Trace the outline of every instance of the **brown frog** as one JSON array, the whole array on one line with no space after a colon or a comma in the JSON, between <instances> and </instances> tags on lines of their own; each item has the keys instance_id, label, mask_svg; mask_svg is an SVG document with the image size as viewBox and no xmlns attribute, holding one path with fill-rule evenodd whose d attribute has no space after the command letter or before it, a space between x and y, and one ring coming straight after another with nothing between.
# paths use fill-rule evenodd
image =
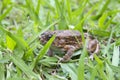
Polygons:
<instances>
[{"instance_id":1,"label":"brown frog","mask_svg":"<svg viewBox=\"0 0 120 80\"><path fill-rule=\"evenodd\" d=\"M47 42L55 33L56 37L51 46L49 52L48 50L48 55L51 56L53 55L52 51L57 48L57 50L62 51L60 52L64 52L66 53L61 60L62 61L68 61L72 56L72 55L74 52L75 51L83 47L83 44L81 35L79 31L75 30L57 30L53 31L47 31L42 34L41 33L40 41L42 45L43 43L43 45L47 43ZM86 39L88 37L89 41L88 39L87 49L88 51L92 56L92 53L98 53L99 49L99 45L97 40L92 38L91 36L88 36L89 35L85 33L84 35Z\"/></svg>"}]
</instances>

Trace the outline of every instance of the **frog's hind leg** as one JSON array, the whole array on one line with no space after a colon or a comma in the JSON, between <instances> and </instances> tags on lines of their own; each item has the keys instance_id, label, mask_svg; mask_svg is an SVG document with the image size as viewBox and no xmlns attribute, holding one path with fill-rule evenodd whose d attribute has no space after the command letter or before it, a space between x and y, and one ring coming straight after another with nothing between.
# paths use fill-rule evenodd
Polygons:
<instances>
[{"instance_id":1,"label":"frog's hind leg","mask_svg":"<svg viewBox=\"0 0 120 80\"><path fill-rule=\"evenodd\" d=\"M75 47L71 45L67 45L63 48L66 49L67 52L60 61L65 62L71 59L72 56L75 50Z\"/></svg>"}]
</instances>

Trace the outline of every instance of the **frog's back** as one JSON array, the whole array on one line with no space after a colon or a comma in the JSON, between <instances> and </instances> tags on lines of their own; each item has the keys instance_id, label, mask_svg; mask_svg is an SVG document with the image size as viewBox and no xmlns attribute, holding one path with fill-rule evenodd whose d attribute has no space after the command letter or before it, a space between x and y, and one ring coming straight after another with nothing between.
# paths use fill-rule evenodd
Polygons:
<instances>
[{"instance_id":1,"label":"frog's back","mask_svg":"<svg viewBox=\"0 0 120 80\"><path fill-rule=\"evenodd\" d=\"M53 31L47 31L42 34L41 39L42 44L45 44L52 36L53 35L55 34L56 36L55 40L53 42L52 46L59 47L63 47L66 45L78 46L76 47L80 46L80 45L82 41L80 32L75 30L57 30Z\"/></svg>"},{"instance_id":2,"label":"frog's back","mask_svg":"<svg viewBox=\"0 0 120 80\"><path fill-rule=\"evenodd\" d=\"M63 47L67 45L71 45L77 48L79 48L81 46L81 42L82 42L81 36L79 31L71 30L57 30L52 33L56 34L56 37L53 43L53 46L59 47Z\"/></svg>"},{"instance_id":3,"label":"frog's back","mask_svg":"<svg viewBox=\"0 0 120 80\"><path fill-rule=\"evenodd\" d=\"M57 35L55 36L58 37L74 37L72 36L77 37L81 36L80 32L75 30L56 30L52 32Z\"/></svg>"}]
</instances>

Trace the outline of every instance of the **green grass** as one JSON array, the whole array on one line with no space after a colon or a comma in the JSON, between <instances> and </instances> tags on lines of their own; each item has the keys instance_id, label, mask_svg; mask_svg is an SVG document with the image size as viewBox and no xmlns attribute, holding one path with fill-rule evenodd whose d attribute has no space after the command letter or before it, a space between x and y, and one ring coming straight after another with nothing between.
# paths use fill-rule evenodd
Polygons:
<instances>
[{"instance_id":1,"label":"green grass","mask_svg":"<svg viewBox=\"0 0 120 80\"><path fill-rule=\"evenodd\" d=\"M120 1L118 0L0 0L0 80L120 80L120 56L120 23L119 17L120 19L120 7L119 9ZM86 31L97 39L98 39L101 49L100 47L100 52L99 54L94 56L94 60L93 61L89 59L87 53L86 46L82 47L84 48L79 51L74 53L78 54L82 54L77 58L73 59L66 63L57 63L58 59L55 57L50 57L45 55L47 52L51 44L55 37L54 35L45 46L41 45L39 39L39 35L48 30L54 30L56 29L61 30L72 29L80 31L82 35L82 40L86 45L86 39L84 39L84 32Z\"/></svg>"}]
</instances>

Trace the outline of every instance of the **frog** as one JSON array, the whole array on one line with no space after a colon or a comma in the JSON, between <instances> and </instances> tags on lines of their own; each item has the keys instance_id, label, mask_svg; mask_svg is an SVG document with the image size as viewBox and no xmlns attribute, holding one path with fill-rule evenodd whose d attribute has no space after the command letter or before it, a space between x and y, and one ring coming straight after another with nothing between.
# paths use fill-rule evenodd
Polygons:
<instances>
[{"instance_id":1,"label":"frog","mask_svg":"<svg viewBox=\"0 0 120 80\"><path fill-rule=\"evenodd\" d=\"M48 56L53 56L53 54L54 56L53 51L55 51L55 49L57 49L56 52L59 50L60 52L64 52L66 54L59 60L62 62L66 62L70 60L75 51L79 50L79 49L83 48L84 45L82 44L84 44L82 40L82 34L77 30L53 30L55 31L48 30L50 31L46 31L40 35L40 41L42 45L45 45L50 39L53 35L57 35L56 36L50 47L50 49L48 51ZM84 33L85 40L86 39L88 39L87 45L86 47L88 52L91 56L93 59L93 53L98 53L99 51L100 46L99 45L98 40L94 38L90 35L88 33Z\"/></svg>"}]
</instances>

